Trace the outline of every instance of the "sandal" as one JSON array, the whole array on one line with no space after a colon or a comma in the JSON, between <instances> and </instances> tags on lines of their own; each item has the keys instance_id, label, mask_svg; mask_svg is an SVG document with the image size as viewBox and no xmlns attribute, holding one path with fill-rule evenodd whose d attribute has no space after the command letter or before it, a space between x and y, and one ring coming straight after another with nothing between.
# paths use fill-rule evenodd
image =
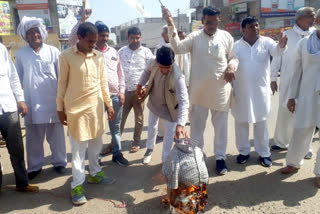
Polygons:
<instances>
[{"instance_id":1,"label":"sandal","mask_svg":"<svg viewBox=\"0 0 320 214\"><path fill-rule=\"evenodd\" d=\"M131 147L130 152L130 153L134 153L139 151L140 147L139 145L135 145Z\"/></svg>"},{"instance_id":2,"label":"sandal","mask_svg":"<svg viewBox=\"0 0 320 214\"><path fill-rule=\"evenodd\" d=\"M103 156L108 154L112 152L112 146L110 143L109 146L108 144L106 148L105 146L105 150L104 148L100 153L100 155L102 155Z\"/></svg>"}]
</instances>

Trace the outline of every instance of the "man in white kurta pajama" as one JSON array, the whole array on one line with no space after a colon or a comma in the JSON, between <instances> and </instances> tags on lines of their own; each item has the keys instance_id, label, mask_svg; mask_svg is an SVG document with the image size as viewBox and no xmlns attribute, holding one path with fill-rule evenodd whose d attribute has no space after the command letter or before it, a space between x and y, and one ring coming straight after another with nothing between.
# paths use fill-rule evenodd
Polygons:
<instances>
[{"instance_id":1,"label":"man in white kurta pajama","mask_svg":"<svg viewBox=\"0 0 320 214\"><path fill-rule=\"evenodd\" d=\"M288 108L293 114L295 111L295 118L294 129L286 157L287 166L281 169L282 174L288 174L296 172L302 165L304 156L309 148L310 141L312 140L315 129L315 127L320 125L320 98L319 93L317 90L318 80L320 69L320 11L318 9L316 25L317 30L312 33L310 37L300 40L295 51L293 61L294 74L291 83L289 93ZM320 149L317 155L317 160L315 168L315 173L317 177L317 184L320 185Z\"/></svg>"},{"instance_id":2,"label":"man in white kurta pajama","mask_svg":"<svg viewBox=\"0 0 320 214\"><path fill-rule=\"evenodd\" d=\"M47 33L41 19L24 17L18 27L18 34L29 44L18 51L15 57L15 64L24 90L25 98L29 111L25 118L26 132L26 143L28 170L29 179L33 179L41 170L44 163L44 152L43 143L45 136L50 146L51 152L51 162L58 173L64 173L67 161L66 156L64 129L58 118L56 107L57 82L59 70L59 49L42 42L47 38Z\"/></svg>"},{"instance_id":3,"label":"man in white kurta pajama","mask_svg":"<svg viewBox=\"0 0 320 214\"><path fill-rule=\"evenodd\" d=\"M312 26L315 18L315 12L314 8L305 7L298 10L296 14L297 21L293 28L284 32L284 33L288 38L288 48L284 55L280 57L274 57L271 64L271 86L273 93L277 90L277 80L279 70L280 72L279 103L277 119L274 136L274 144L271 148L275 150L287 149L291 138L294 124L294 115L287 108L288 94L289 88L293 74L292 61L293 54L299 40L305 37L310 35L314 30ZM312 147L310 147L310 152L312 151ZM308 157L313 154L309 153Z\"/></svg>"},{"instance_id":4,"label":"man in white kurta pajama","mask_svg":"<svg viewBox=\"0 0 320 214\"><path fill-rule=\"evenodd\" d=\"M267 123L271 108L270 72L270 56L274 56L281 55L285 50L286 42L286 38L281 38L280 43L278 44L270 38L259 35L259 23L255 18L247 17L241 23L243 38L236 42L233 49L239 60L239 64L235 79L233 82L235 103L232 109L232 113L235 119L236 146L240 154L237 158L237 163L245 163L249 158L250 151L249 132L249 124L254 123L254 144L256 152L260 155L259 161L262 165L268 167L272 165L270 157L269 141Z\"/></svg>"},{"instance_id":5,"label":"man in white kurta pajama","mask_svg":"<svg viewBox=\"0 0 320 214\"><path fill-rule=\"evenodd\" d=\"M237 66L238 61L232 53L233 43L233 38L228 32L218 29L220 18L220 11L216 9L209 7L204 8L202 21L204 25L204 29L190 33L185 40L180 41L176 32L171 14L167 9L163 7L163 15L168 24L169 30L169 36L172 47L176 54L180 54L191 53L191 70L190 75L189 90L191 109L190 117L191 133L191 138L199 143L199 146L202 150L204 146L204 140L203 136L209 111L210 109L212 116L211 120L215 130L214 145L214 152L216 160L216 170L218 174L223 175L228 171L225 163L227 142L228 114L230 104L231 86L230 82L234 79L234 72Z\"/></svg>"}]
</instances>

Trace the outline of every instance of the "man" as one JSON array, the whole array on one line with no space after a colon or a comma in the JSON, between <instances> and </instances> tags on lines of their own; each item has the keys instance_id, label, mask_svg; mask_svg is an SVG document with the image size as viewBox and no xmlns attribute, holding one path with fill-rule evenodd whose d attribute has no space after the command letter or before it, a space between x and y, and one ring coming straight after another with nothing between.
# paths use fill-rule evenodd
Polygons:
<instances>
[{"instance_id":1,"label":"man","mask_svg":"<svg viewBox=\"0 0 320 214\"><path fill-rule=\"evenodd\" d=\"M274 145L270 148L273 150L283 150L288 148L289 144L292 134L294 123L294 114L289 112L286 106L288 99L288 94L289 88L293 74L292 62L293 54L297 44L300 39L310 35L313 32L314 28L312 27L315 19L315 12L314 8L308 7L304 7L299 9L296 13L296 23L293 28L283 33L288 37L288 49L283 56L273 58L271 65L271 88L274 94L278 87L277 84L278 71L280 71L279 103L277 119L275 131L274 136ZM311 158L312 154L312 146L310 143L310 149L305 158Z\"/></svg>"},{"instance_id":2,"label":"man","mask_svg":"<svg viewBox=\"0 0 320 214\"><path fill-rule=\"evenodd\" d=\"M191 68L189 89L191 108L190 118L191 128L191 138L199 143L199 147L203 150L204 144L203 134L206 126L209 109L212 114L211 120L215 130L214 151L216 162L216 170L218 174L223 175L228 171L225 163L227 140L228 116L228 112L230 104L231 82L234 78L234 72L237 66L238 61L232 53L233 43L233 38L228 32L218 29L220 18L220 11L211 7L207 7L203 9L202 23L204 24L204 29L190 33L185 40L180 41L175 32L175 28L172 16L167 8L162 7L163 17L167 21L169 29L169 34L170 42L175 53L180 54L191 53Z\"/></svg>"},{"instance_id":3,"label":"man","mask_svg":"<svg viewBox=\"0 0 320 214\"><path fill-rule=\"evenodd\" d=\"M297 48L293 56L293 66L294 72L290 86L287 106L290 112L295 113L295 119L293 132L286 157L287 166L281 169L282 174L289 174L297 172L302 165L304 156L307 152L315 130L315 127L320 125L320 99L319 92L317 92L317 80L320 68L320 10L317 10L315 26L317 30L315 31L308 37L301 39L297 45ZM320 151L319 149L315 171L317 184L320 188Z\"/></svg>"},{"instance_id":4,"label":"man","mask_svg":"<svg viewBox=\"0 0 320 214\"><path fill-rule=\"evenodd\" d=\"M269 37L260 36L260 29L258 20L252 17L247 17L242 21L241 26L243 37L234 44L234 52L237 56L239 60L239 65L233 82L234 96L234 104L232 109L232 113L235 119L236 146L240 154L237 157L237 163L241 164L246 162L250 157L249 124L253 122L254 130L254 144L256 152L259 154L259 161L262 166L269 167L273 164L270 155L267 121L271 110L271 91L269 87L270 83L270 56L280 56L286 49L287 37L281 35L278 44Z\"/></svg>"},{"instance_id":5,"label":"man","mask_svg":"<svg viewBox=\"0 0 320 214\"><path fill-rule=\"evenodd\" d=\"M100 154L105 155L112 151L113 156L112 161L122 166L128 166L129 164L128 160L124 158L121 152L121 138L120 125L122 116L123 106L125 99L124 95L125 87L124 73L123 72L119 57L116 50L108 45L109 34L110 32L108 27L101 21L97 21L95 24L98 30L98 41L96 45L96 50L100 51L103 54L105 70L108 82L109 91L111 96L112 103L115 113L115 117L113 121L109 121L109 127L111 134L112 138L111 142L111 146L107 146ZM80 24L84 23L89 17L91 13L87 13L85 9L81 19L78 23L72 30L72 32L70 35L69 44L73 46L77 43L77 35L76 33L78 29Z\"/></svg>"},{"instance_id":6,"label":"man","mask_svg":"<svg viewBox=\"0 0 320 214\"><path fill-rule=\"evenodd\" d=\"M114 182L114 178L106 177L99 164L99 154L102 148L102 136L105 130L105 114L104 103L106 104L108 113L108 119L112 120L114 116L114 112L108 89L107 81L104 66L103 56L100 52L94 49L98 40L98 32L96 27L91 23L87 22L80 25L77 32L79 43L63 52L60 56L60 74L58 82L57 107L60 122L64 125L68 126L72 155L72 174L73 180L71 183L72 192L71 192L73 204L78 205L84 204L87 201L82 186L85 180L85 163L86 149L88 145L89 173L88 183L99 184L110 184Z\"/></svg>"},{"instance_id":7,"label":"man","mask_svg":"<svg viewBox=\"0 0 320 214\"><path fill-rule=\"evenodd\" d=\"M136 93L136 89L141 75L147 67L149 60L153 59L153 55L151 51L141 45L141 32L139 28L135 27L131 27L128 31L128 45L120 49L118 53L120 57L120 61L125 75L125 103L123 108L123 112L121 124L121 132L122 134L128 115L133 107L135 117L134 140L130 152L133 153L139 151L140 147L140 143L141 135L143 127L143 117L144 103L137 100Z\"/></svg>"},{"instance_id":8,"label":"man","mask_svg":"<svg viewBox=\"0 0 320 214\"><path fill-rule=\"evenodd\" d=\"M25 116L26 134L26 146L27 152L28 174L29 179L33 179L41 172L44 162L44 153L43 142L45 137L50 146L51 152L51 163L54 167L55 171L60 174L64 174L67 162L66 153L64 129L60 123L56 111L55 101L57 93L57 83L59 72L59 49L44 43L47 37L47 32L45 27L42 23L42 19L24 16L18 27L17 34L29 44L22 48L16 53L15 60L16 67L24 90L26 103L30 112Z\"/></svg>"},{"instance_id":9,"label":"man","mask_svg":"<svg viewBox=\"0 0 320 214\"><path fill-rule=\"evenodd\" d=\"M24 159L24 150L18 111L23 117L29 112L26 104L24 101L24 94L20 84L19 77L9 54L5 46L0 43L0 63L2 68L0 70L0 131L6 143L14 173L16 181L16 190L24 192L39 192L39 187L29 184ZM0 189L1 191L2 179L2 167L0 162Z\"/></svg>"},{"instance_id":10,"label":"man","mask_svg":"<svg viewBox=\"0 0 320 214\"><path fill-rule=\"evenodd\" d=\"M190 60L190 53L185 53L187 54L178 54L176 57L176 62L179 66L183 73L185 77L185 80L187 88L189 87L190 73L190 69L191 65ZM181 42L182 41L186 38L186 33L183 31L178 31L178 35Z\"/></svg>"},{"instance_id":11,"label":"man","mask_svg":"<svg viewBox=\"0 0 320 214\"><path fill-rule=\"evenodd\" d=\"M185 85L184 75L179 68L174 62L175 55L172 49L163 45L156 53L156 60L152 61L148 69L141 76L137 89L138 99L143 100L147 94L149 97L148 104L149 112L148 129L147 150L144 156L143 164L147 164L151 161L151 157L156 141L157 131L159 118L163 119L165 123L165 129L162 156L162 162L165 162L172 147L173 139L176 138L185 137L184 127L187 121L189 104L187 89ZM146 84L148 81L148 86L145 90L141 87Z\"/></svg>"}]
</instances>

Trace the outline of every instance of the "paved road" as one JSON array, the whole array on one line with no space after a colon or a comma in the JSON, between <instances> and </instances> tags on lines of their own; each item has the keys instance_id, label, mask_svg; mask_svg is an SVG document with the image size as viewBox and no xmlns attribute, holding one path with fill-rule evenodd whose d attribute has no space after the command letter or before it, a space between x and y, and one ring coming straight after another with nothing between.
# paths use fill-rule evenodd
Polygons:
<instances>
[{"instance_id":1,"label":"paved road","mask_svg":"<svg viewBox=\"0 0 320 214\"><path fill-rule=\"evenodd\" d=\"M79 207L74 207L71 202L70 197L71 166L70 162L71 158L69 141L67 139L68 167L66 175L60 177L54 172L50 163L50 150L45 142L45 166L42 173L31 182L39 185L41 189L40 194L32 194L18 193L13 190L14 178L6 148L0 148L0 152L4 170L3 190L0 194L0 213L21 213L25 214L62 212L67 213L105 213L109 214L116 213L127 213L131 214L140 213L166 213L165 209L161 206L160 201L166 190L163 179L160 175L161 165L160 165L162 145L157 143L151 164L147 166L142 164L142 158L145 151L145 140L147 136L147 108L145 114L145 126L142 136L144 148L135 154L129 154L130 142L132 135L134 121L132 112L129 117L123 136L124 155L132 163L128 168L121 167L113 163L110 155L103 159L103 170L118 181L113 185L105 186L88 184L84 186L89 200L87 204ZM239 165L234 162L238 153L235 147L233 118L230 114L229 121L229 142L227 150L228 155L227 162L230 172L224 176L217 176L214 171L215 163L213 155L213 129L209 120L205 132L205 152L208 157L207 164L210 176L208 191L209 197L208 213L319 213L320 202L319 198L320 194L314 184L313 171L315 157L307 161L299 173L291 176L280 175L279 169L284 165L285 151L272 153L273 165L270 169L259 166L257 161L258 155L252 150L250 161L244 165ZM275 122L275 109L269 120L269 130L271 141L274 132ZM313 144L314 152L319 148L319 144L317 140ZM277 108L277 97L273 97L273 107ZM110 142L110 134L104 136L106 142ZM121 209L122 201L126 206ZM249 137L252 139L252 129Z\"/></svg>"}]
</instances>

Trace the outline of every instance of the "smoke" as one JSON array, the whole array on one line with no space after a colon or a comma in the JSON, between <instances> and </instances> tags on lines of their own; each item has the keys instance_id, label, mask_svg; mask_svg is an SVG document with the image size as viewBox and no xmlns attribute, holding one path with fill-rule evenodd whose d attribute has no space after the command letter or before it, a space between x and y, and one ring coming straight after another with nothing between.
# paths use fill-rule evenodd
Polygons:
<instances>
[{"instance_id":1,"label":"smoke","mask_svg":"<svg viewBox=\"0 0 320 214\"><path fill-rule=\"evenodd\" d=\"M141 4L139 0L124 0L125 3L129 6L135 9L142 15L145 17L150 17L151 15L151 13L150 12L145 10L143 5Z\"/></svg>"}]
</instances>

